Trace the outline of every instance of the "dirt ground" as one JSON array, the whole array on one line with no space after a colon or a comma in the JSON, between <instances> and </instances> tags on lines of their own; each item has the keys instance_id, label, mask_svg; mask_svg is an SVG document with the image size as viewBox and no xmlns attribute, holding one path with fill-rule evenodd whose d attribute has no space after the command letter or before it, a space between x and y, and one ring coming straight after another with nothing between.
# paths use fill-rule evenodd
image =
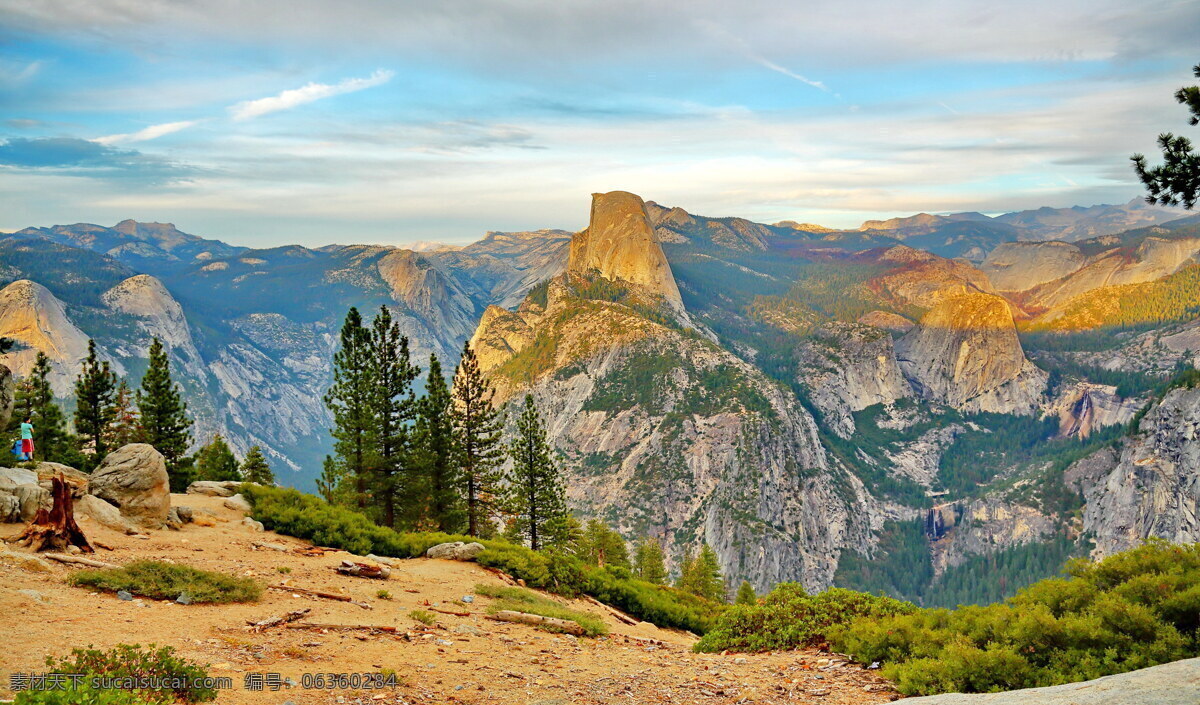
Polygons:
<instances>
[{"instance_id":1,"label":"dirt ground","mask_svg":"<svg viewBox=\"0 0 1200 705\"><path fill-rule=\"evenodd\" d=\"M808 651L771 654L693 654L694 636L645 624L627 625L592 603L554 598L571 607L603 616L611 631L607 638L580 639L484 618L489 599L478 595L468 604L457 603L478 584L504 585L502 578L472 563L424 559L400 561L387 581L341 576L331 569L350 555L341 551L313 557L254 547L256 541L303 547L310 544L241 525L241 513L224 508L220 498L173 494L172 504L206 509L218 518L215 526L186 525L181 531L154 531L144 538L122 535L80 518L84 532L114 549L97 551L96 559L119 564L138 559L163 560L253 577L268 585L282 584L347 595L371 608L269 588L259 603L211 606L147 600L123 601L110 594L68 586L64 580L75 568L55 563L50 572L30 571L11 558L0 558L0 613L4 614L0 655L0 693L10 699L10 675L45 672L44 657L65 655L75 646L106 648L121 643L172 645L186 658L210 665L209 675L230 677L233 687L221 691L217 703L256 705L315 705L329 703L504 703L547 705L607 703L816 703L854 705L888 702L899 697L881 677L836 655ZM246 623L310 607L306 623L395 626L397 633L276 628L254 633ZM317 688L316 674L394 673L399 682L394 689ZM437 614L438 626L429 629L407 615L412 609L470 612L468 616ZM261 691L246 689L247 674L263 683ZM0 536L14 535L21 526L0 524ZM277 687L288 678L295 687ZM391 600L376 596L387 589Z\"/></svg>"}]
</instances>

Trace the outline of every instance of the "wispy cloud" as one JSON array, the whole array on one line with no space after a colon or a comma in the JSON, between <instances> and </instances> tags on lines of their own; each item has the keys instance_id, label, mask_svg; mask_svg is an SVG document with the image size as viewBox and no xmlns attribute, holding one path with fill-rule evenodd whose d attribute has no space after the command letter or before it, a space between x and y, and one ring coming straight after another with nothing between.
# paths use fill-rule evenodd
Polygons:
<instances>
[{"instance_id":1,"label":"wispy cloud","mask_svg":"<svg viewBox=\"0 0 1200 705\"><path fill-rule=\"evenodd\" d=\"M733 34L717 23L707 20L697 20L696 24L702 29L711 35L723 40L736 48L748 59L768 69L828 93L830 90L822 81L811 79L763 56L752 48L750 44L740 37Z\"/></svg>"},{"instance_id":2,"label":"wispy cloud","mask_svg":"<svg viewBox=\"0 0 1200 705\"><path fill-rule=\"evenodd\" d=\"M133 133L116 134L97 138L91 141L104 145L147 141L188 128L198 123L198 120L189 120L153 125Z\"/></svg>"},{"instance_id":3,"label":"wispy cloud","mask_svg":"<svg viewBox=\"0 0 1200 705\"><path fill-rule=\"evenodd\" d=\"M324 84L311 82L300 88L287 90L273 96L239 103L229 108L233 120L245 120L292 108L326 98L358 91L385 84L394 76L394 72L387 70L377 70L368 77L346 79L336 84Z\"/></svg>"}]
</instances>

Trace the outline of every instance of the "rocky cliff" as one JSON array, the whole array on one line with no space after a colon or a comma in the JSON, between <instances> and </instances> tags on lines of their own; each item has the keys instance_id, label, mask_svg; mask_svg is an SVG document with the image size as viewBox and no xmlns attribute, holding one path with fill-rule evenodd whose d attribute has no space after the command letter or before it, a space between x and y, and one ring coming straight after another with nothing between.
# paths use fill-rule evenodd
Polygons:
<instances>
[{"instance_id":1,"label":"rocky cliff","mask_svg":"<svg viewBox=\"0 0 1200 705\"><path fill-rule=\"evenodd\" d=\"M87 354L88 338L68 317L64 304L42 285L28 280L18 280L0 290L0 337L7 337L17 342L14 349L0 357L0 361L19 376L26 376L32 368L38 352L45 353L50 360L52 369L50 380L56 394L65 396L70 393L78 368Z\"/></svg>"},{"instance_id":2,"label":"rocky cliff","mask_svg":"<svg viewBox=\"0 0 1200 705\"><path fill-rule=\"evenodd\" d=\"M1026 358L1017 334L1012 314L1006 301L996 296L980 293L968 293L943 300L923 317L918 325L896 343L899 367L922 398L942 402L960 410L1026 414L1034 412L1046 387L1047 375Z\"/></svg>"}]
</instances>

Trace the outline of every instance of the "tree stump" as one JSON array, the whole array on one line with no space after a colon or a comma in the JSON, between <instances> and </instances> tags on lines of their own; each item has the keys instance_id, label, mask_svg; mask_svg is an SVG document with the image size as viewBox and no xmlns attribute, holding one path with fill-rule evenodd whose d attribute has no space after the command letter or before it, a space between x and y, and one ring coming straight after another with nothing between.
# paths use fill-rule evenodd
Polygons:
<instances>
[{"instance_id":1,"label":"tree stump","mask_svg":"<svg viewBox=\"0 0 1200 705\"><path fill-rule=\"evenodd\" d=\"M75 520L70 486L60 474L52 478L51 492L53 503L52 507L48 512L43 506L23 531L12 540L37 552L50 550L63 551L70 545L75 545L85 553L94 553L94 549Z\"/></svg>"}]
</instances>

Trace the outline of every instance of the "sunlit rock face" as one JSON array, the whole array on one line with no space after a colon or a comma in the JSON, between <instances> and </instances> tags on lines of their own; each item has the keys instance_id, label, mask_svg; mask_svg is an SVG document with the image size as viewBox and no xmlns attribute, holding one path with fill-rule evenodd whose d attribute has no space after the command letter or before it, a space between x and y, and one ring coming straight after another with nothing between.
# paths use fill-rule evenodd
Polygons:
<instances>
[{"instance_id":1,"label":"sunlit rock face","mask_svg":"<svg viewBox=\"0 0 1200 705\"><path fill-rule=\"evenodd\" d=\"M82 361L87 355L88 337L69 320L64 304L42 285L28 280L17 280L0 291L0 336L14 340L17 344L12 351L0 357L0 361L21 378L29 374L39 351L49 358L51 365L50 382L57 396L66 396L72 391L74 378Z\"/></svg>"},{"instance_id":2,"label":"sunlit rock face","mask_svg":"<svg viewBox=\"0 0 1200 705\"><path fill-rule=\"evenodd\" d=\"M964 411L1030 414L1037 408L1045 389L1048 375L1025 357L1008 303L998 296L980 293L968 293L944 300L929 311L915 328L897 342L896 351L900 368L920 397L944 403Z\"/></svg>"}]
</instances>

